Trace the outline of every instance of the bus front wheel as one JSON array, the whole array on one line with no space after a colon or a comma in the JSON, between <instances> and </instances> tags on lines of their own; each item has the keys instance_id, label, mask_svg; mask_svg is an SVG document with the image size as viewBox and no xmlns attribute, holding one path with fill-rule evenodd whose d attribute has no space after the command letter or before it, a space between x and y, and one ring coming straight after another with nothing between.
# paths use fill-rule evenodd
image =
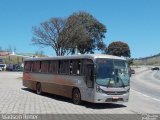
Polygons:
<instances>
[{"instance_id":1,"label":"bus front wheel","mask_svg":"<svg viewBox=\"0 0 160 120\"><path fill-rule=\"evenodd\" d=\"M42 92L41 83L37 83L36 88L36 92L38 95L42 94Z\"/></svg>"},{"instance_id":2,"label":"bus front wheel","mask_svg":"<svg viewBox=\"0 0 160 120\"><path fill-rule=\"evenodd\" d=\"M77 88L73 90L72 97L73 103L77 105L81 103L81 95L79 89L77 89Z\"/></svg>"}]
</instances>

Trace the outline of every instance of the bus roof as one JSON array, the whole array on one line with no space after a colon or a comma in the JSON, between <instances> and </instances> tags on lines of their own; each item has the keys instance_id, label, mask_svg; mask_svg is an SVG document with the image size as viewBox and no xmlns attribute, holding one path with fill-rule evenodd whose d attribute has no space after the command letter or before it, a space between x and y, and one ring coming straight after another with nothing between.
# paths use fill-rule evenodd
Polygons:
<instances>
[{"instance_id":1,"label":"bus roof","mask_svg":"<svg viewBox=\"0 0 160 120\"><path fill-rule=\"evenodd\" d=\"M82 54L84 55L78 55L64 56L49 57L34 58L28 58L23 61L31 61L46 60L60 60L75 59L92 59L93 60L97 58L108 58L113 59L126 60L124 57L119 57L111 55L101 54L84 54L86 55Z\"/></svg>"}]
</instances>

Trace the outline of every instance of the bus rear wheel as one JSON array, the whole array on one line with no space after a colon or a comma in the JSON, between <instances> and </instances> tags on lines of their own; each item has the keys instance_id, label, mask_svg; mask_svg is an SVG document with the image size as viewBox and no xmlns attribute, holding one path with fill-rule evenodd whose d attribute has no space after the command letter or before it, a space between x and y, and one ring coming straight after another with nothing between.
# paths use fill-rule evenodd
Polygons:
<instances>
[{"instance_id":1,"label":"bus rear wheel","mask_svg":"<svg viewBox=\"0 0 160 120\"><path fill-rule=\"evenodd\" d=\"M73 103L77 105L81 103L81 96L80 92L77 88L73 90L72 97Z\"/></svg>"},{"instance_id":2,"label":"bus rear wheel","mask_svg":"<svg viewBox=\"0 0 160 120\"><path fill-rule=\"evenodd\" d=\"M36 88L36 92L38 95L42 94L42 92L41 83L37 83Z\"/></svg>"}]
</instances>

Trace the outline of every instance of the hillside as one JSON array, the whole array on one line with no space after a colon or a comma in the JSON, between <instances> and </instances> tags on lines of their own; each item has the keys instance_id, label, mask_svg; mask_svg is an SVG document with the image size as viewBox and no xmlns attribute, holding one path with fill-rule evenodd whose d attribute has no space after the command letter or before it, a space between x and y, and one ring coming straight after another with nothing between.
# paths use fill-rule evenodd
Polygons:
<instances>
[{"instance_id":1,"label":"hillside","mask_svg":"<svg viewBox=\"0 0 160 120\"><path fill-rule=\"evenodd\" d=\"M134 64L137 65L160 65L160 53L158 54L151 56L143 58L135 59L134 60Z\"/></svg>"}]
</instances>

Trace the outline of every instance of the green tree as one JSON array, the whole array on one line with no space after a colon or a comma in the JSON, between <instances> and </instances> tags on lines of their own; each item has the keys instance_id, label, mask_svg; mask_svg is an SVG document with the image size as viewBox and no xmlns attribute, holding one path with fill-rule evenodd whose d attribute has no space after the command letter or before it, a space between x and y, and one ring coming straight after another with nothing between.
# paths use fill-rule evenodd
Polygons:
<instances>
[{"instance_id":1,"label":"green tree","mask_svg":"<svg viewBox=\"0 0 160 120\"><path fill-rule=\"evenodd\" d=\"M118 42L113 42L110 44L109 45L107 49L106 48L106 53L112 55L118 56L131 57L130 49L127 43L122 42L120 41L116 41Z\"/></svg>"},{"instance_id":2,"label":"green tree","mask_svg":"<svg viewBox=\"0 0 160 120\"><path fill-rule=\"evenodd\" d=\"M103 43L104 34L106 33L106 29L104 25L98 21L98 20L88 13L84 12L77 12L79 13L74 13L66 19L58 18L53 18L48 21L41 23L39 27L33 27L33 33L34 35L32 41L33 44L43 46L41 47L48 46L52 47L55 51L57 56L59 56L67 54L74 54L75 52L75 48L77 48L82 54L87 53L94 53L94 50L104 50L105 46L104 41Z\"/></svg>"},{"instance_id":3,"label":"green tree","mask_svg":"<svg viewBox=\"0 0 160 120\"><path fill-rule=\"evenodd\" d=\"M74 13L68 17L66 24L66 26L64 30L62 31L61 36L62 37L61 40L65 42L62 42L65 49L69 51L67 52L70 53L74 54L75 53L75 49L76 47L79 51L79 52L83 54L88 53L94 53L94 50L104 50L105 46L104 41L103 43L103 38L105 38L105 34L107 30L106 31L106 27L90 14L85 12L77 12L79 13Z\"/></svg>"},{"instance_id":4,"label":"green tree","mask_svg":"<svg viewBox=\"0 0 160 120\"><path fill-rule=\"evenodd\" d=\"M133 65L133 58L129 58L131 59L128 59L128 64L129 66Z\"/></svg>"}]
</instances>

